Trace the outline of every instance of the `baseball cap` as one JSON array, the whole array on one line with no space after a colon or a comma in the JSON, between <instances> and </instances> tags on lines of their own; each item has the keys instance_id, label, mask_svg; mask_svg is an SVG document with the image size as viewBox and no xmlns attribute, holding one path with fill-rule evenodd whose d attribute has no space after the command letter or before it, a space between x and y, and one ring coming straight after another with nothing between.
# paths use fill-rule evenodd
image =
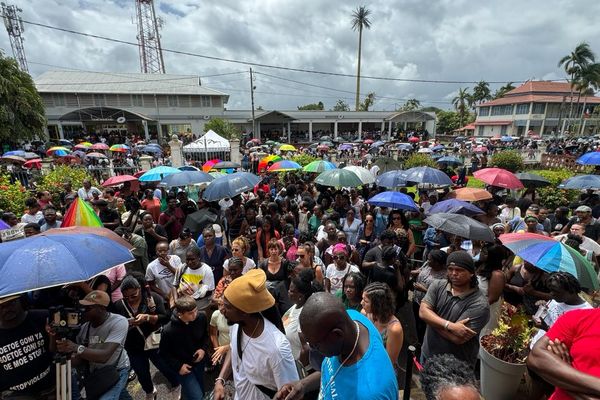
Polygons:
<instances>
[{"instance_id":1,"label":"baseball cap","mask_svg":"<svg viewBox=\"0 0 600 400\"><path fill-rule=\"evenodd\" d=\"M587 213L592 212L592 209L588 206L583 205L576 208L575 212L585 212Z\"/></svg>"},{"instance_id":2,"label":"baseball cap","mask_svg":"<svg viewBox=\"0 0 600 400\"><path fill-rule=\"evenodd\" d=\"M83 299L79 301L80 304L86 306L96 305L100 305L106 307L110 304L110 297L105 291L95 290L88 293Z\"/></svg>"}]
</instances>

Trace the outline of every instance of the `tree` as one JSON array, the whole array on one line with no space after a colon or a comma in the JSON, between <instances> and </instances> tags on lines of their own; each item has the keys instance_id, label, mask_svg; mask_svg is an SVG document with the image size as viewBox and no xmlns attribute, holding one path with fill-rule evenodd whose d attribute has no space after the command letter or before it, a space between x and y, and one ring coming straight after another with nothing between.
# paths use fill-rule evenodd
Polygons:
<instances>
[{"instance_id":1,"label":"tree","mask_svg":"<svg viewBox=\"0 0 600 400\"><path fill-rule=\"evenodd\" d=\"M578 93L577 104L579 104L582 95L588 96L589 95L593 95L596 90L600 89L600 63L593 63L586 66L579 72L575 86ZM583 134L584 126L583 122L587 97L584 101L579 123L580 130L579 134Z\"/></svg>"},{"instance_id":2,"label":"tree","mask_svg":"<svg viewBox=\"0 0 600 400\"><path fill-rule=\"evenodd\" d=\"M258 111L264 111L264 108L260 105L255 109Z\"/></svg>"},{"instance_id":3,"label":"tree","mask_svg":"<svg viewBox=\"0 0 600 400\"><path fill-rule=\"evenodd\" d=\"M489 83L485 81L479 81L475 86L473 90L472 99L473 104L480 104L483 102L491 99L491 93L489 87Z\"/></svg>"},{"instance_id":4,"label":"tree","mask_svg":"<svg viewBox=\"0 0 600 400\"><path fill-rule=\"evenodd\" d=\"M595 62L595 55L588 44L585 42L580 42L570 54L561 58L558 63L558 67L563 67L565 71L570 78L569 81L571 88L569 113L567 118L572 118L573 104L573 93L574 93L578 78L585 67Z\"/></svg>"},{"instance_id":5,"label":"tree","mask_svg":"<svg viewBox=\"0 0 600 400\"><path fill-rule=\"evenodd\" d=\"M205 124L204 129L205 133L212 129L216 133L224 138L229 140L234 139L240 139L241 135L240 130L233 124L220 118L214 118Z\"/></svg>"},{"instance_id":6,"label":"tree","mask_svg":"<svg viewBox=\"0 0 600 400\"><path fill-rule=\"evenodd\" d=\"M363 28L370 29L371 23L368 17L372 12L364 6L359 6L352 14L352 28L355 32L357 29L359 33L358 50L357 77L356 89L355 104L355 110L359 112L360 80L361 58L362 42L362 38Z\"/></svg>"},{"instance_id":7,"label":"tree","mask_svg":"<svg viewBox=\"0 0 600 400\"><path fill-rule=\"evenodd\" d=\"M512 82L508 82L507 84L497 89L493 96L493 99L497 99L503 97L507 93L512 90L516 88L515 87Z\"/></svg>"},{"instance_id":8,"label":"tree","mask_svg":"<svg viewBox=\"0 0 600 400\"><path fill-rule=\"evenodd\" d=\"M454 111L449 111L441 110L436 113L436 131L437 131L443 134L447 134L461 127L460 120L458 113Z\"/></svg>"},{"instance_id":9,"label":"tree","mask_svg":"<svg viewBox=\"0 0 600 400\"><path fill-rule=\"evenodd\" d=\"M369 108L374 104L375 98L375 94L376 93L372 92L366 96L364 100L359 106L358 111L369 111Z\"/></svg>"},{"instance_id":10,"label":"tree","mask_svg":"<svg viewBox=\"0 0 600 400\"><path fill-rule=\"evenodd\" d=\"M12 58L5 57L0 51L0 142L17 142L23 140L30 140L36 137L43 138L46 121L43 103L41 98L35 87L33 80L29 74L20 70L16 61Z\"/></svg>"},{"instance_id":11,"label":"tree","mask_svg":"<svg viewBox=\"0 0 600 400\"><path fill-rule=\"evenodd\" d=\"M400 111L412 111L417 110L421 108L421 104L419 100L413 98L406 101L403 106L400 107Z\"/></svg>"},{"instance_id":12,"label":"tree","mask_svg":"<svg viewBox=\"0 0 600 400\"><path fill-rule=\"evenodd\" d=\"M324 110L324 106L323 102L319 101L318 103L307 104L302 106L297 106L298 110Z\"/></svg>"},{"instance_id":13,"label":"tree","mask_svg":"<svg viewBox=\"0 0 600 400\"><path fill-rule=\"evenodd\" d=\"M472 102L472 98L468 91L469 88L460 88L458 93L456 97L452 101L453 106L454 104L455 109L458 113L459 117L460 125L463 126L465 118L468 114L468 110L471 106Z\"/></svg>"},{"instance_id":14,"label":"tree","mask_svg":"<svg viewBox=\"0 0 600 400\"><path fill-rule=\"evenodd\" d=\"M332 110L333 111L350 111L350 108L348 104L342 99L338 99Z\"/></svg>"}]
</instances>

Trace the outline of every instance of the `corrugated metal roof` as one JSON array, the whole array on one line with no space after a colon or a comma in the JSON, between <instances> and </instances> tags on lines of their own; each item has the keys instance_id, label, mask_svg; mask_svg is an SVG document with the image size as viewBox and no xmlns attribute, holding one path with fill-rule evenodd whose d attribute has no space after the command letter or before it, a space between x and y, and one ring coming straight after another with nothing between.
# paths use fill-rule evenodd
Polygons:
<instances>
[{"instance_id":1,"label":"corrugated metal roof","mask_svg":"<svg viewBox=\"0 0 600 400\"><path fill-rule=\"evenodd\" d=\"M199 85L199 77L191 75L178 75L131 73L90 72L86 71L47 71L34 80L38 91L44 93L94 93L103 94L110 93L182 95L212 95L229 96L224 93Z\"/></svg>"}]
</instances>

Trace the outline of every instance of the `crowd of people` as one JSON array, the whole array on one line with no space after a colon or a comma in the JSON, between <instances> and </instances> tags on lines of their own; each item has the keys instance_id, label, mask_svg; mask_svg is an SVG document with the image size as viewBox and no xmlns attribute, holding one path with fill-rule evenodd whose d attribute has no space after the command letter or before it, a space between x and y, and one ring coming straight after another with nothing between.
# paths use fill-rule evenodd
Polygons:
<instances>
[{"instance_id":1,"label":"crowd of people","mask_svg":"<svg viewBox=\"0 0 600 400\"><path fill-rule=\"evenodd\" d=\"M67 181L57 203L43 190L27 201L25 214L2 213L2 219L10 228L0 231L1 241L22 240L60 226L61 217L77 197L90 203L105 226L133 245L134 262L114 267L92 280L0 299L0 354L2 399L51 399L54 394L53 354L69 354L77 371L73 377L73 400L84 390L89 399L129 399L128 382L136 378L148 399L157 399L157 383L151 373L150 363L168 380L168 398L201 399L211 391L214 399L397 399L401 389L409 390L406 370L416 368L413 357L423 364L418 376L427 399L478 398L479 337L497 327L502 302L521 307L540 330L534 341L528 364L542 394L555 399L600 397L598 309L592 288L583 287L574 276L563 272L549 273L511 253L498 238L502 233L523 232L551 236L581 253L598 270L600 251L600 198L592 192L582 193L577 203L551 209L533 201L534 189L517 195L490 187L491 199L476 203L485 213L472 217L487 225L497 238L492 242L473 240L430 227L424 221L433 205L452 196L452 189L404 191L416 201L420 211L405 211L371 205L367 200L385 189L372 185L341 189L314 184L314 174L298 172L282 174L264 174L255 189L217 202L204 201L201 194L191 197L184 188L167 189L150 184L98 189L89 179L76 189ZM79 328L65 334L47 320L56 306L81 308L83 322ZM94 389L94 383L110 369L114 379ZM20 358L28 344L37 348L26 361ZM408 347L416 346L416 356Z\"/></svg>"}]
</instances>

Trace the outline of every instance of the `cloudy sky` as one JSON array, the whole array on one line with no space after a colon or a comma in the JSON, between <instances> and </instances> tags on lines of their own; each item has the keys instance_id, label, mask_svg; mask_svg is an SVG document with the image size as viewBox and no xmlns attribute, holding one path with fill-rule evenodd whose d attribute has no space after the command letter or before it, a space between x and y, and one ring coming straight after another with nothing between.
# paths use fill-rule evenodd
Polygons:
<instances>
[{"instance_id":1,"label":"cloudy sky","mask_svg":"<svg viewBox=\"0 0 600 400\"><path fill-rule=\"evenodd\" d=\"M356 74L358 34L351 30L351 13L358 5L366 5L372 12L370 19L373 27L363 34L362 75L367 76L436 81L487 81L499 82L565 78L556 62L582 41L587 41L600 56L600 32L596 19L600 12L600 1L538 0L495 0L480 2L461 0L426 1L420 0L364 0L360 2L313 0L225 0L221 1L179 0L155 0L157 13L164 22L162 44L164 48L198 54L285 67L346 74ZM138 47L85 37L25 24L25 49L31 72L34 77L47 70L69 68L93 71L118 72L139 72ZM134 0L4 0L23 8L21 16L25 20L132 42L136 41ZM329 110L339 98L354 105L355 78L315 74L260 67L253 67L257 70L255 104L265 108L294 109L299 105L322 101ZM165 52L164 56L167 73L200 75L203 85L231 94L228 109L250 108L248 66ZM473 87L471 83L408 82L361 79L361 94L376 92L375 110L392 110L409 98L416 98L424 105L448 108L459 87ZM7 32L0 30L0 49L11 55ZM208 75L235 73L221 76Z\"/></svg>"}]
</instances>

